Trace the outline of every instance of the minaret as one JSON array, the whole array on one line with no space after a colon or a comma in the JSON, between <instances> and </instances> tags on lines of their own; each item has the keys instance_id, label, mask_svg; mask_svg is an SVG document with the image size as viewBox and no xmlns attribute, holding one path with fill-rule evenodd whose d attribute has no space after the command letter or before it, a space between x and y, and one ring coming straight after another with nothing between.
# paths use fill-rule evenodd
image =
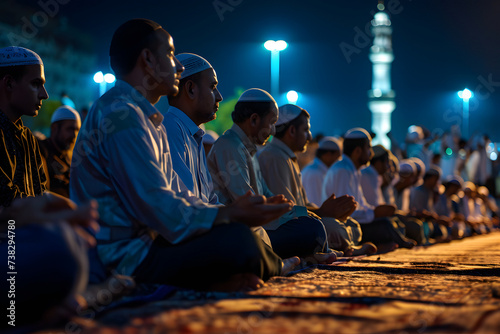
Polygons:
<instances>
[{"instance_id":1,"label":"minaret","mask_svg":"<svg viewBox=\"0 0 500 334\"><path fill-rule=\"evenodd\" d=\"M374 38L373 45L370 50L369 58L373 65L373 70L372 89L368 91L369 100L368 106L372 114L372 130L376 135L373 141L373 145L380 144L389 149L391 145L387 134L391 129L391 114L396 106L394 101L395 93L391 88L391 65L394 58L392 48L392 31L391 22L387 13L384 11L385 7L382 0L377 7L379 11L375 15L371 23L372 25L371 31Z\"/></svg>"}]
</instances>

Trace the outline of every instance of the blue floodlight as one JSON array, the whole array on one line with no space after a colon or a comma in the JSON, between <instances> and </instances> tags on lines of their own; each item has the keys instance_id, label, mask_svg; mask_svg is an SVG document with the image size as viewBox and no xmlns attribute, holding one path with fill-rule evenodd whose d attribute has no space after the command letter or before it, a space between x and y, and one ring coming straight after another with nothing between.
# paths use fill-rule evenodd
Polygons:
<instances>
[{"instance_id":1,"label":"blue floodlight","mask_svg":"<svg viewBox=\"0 0 500 334\"><path fill-rule=\"evenodd\" d=\"M298 98L298 93L296 91L292 90L290 90L287 94L286 96L288 103L293 104L295 104L297 102Z\"/></svg>"},{"instance_id":2,"label":"blue floodlight","mask_svg":"<svg viewBox=\"0 0 500 334\"><path fill-rule=\"evenodd\" d=\"M102 83L104 80L104 76L102 71L100 71L96 73L95 74L93 78L93 80L97 83Z\"/></svg>"}]
</instances>

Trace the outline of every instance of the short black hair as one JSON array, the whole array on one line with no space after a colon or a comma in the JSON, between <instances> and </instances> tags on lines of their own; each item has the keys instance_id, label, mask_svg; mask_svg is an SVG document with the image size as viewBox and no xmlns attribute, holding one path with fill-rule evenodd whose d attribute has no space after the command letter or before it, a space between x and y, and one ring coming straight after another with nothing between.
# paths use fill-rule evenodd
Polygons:
<instances>
[{"instance_id":1,"label":"short black hair","mask_svg":"<svg viewBox=\"0 0 500 334\"><path fill-rule=\"evenodd\" d=\"M366 144L370 142L371 141L367 138L355 138L357 139L349 138L345 138L343 144L343 152L345 155L350 156L354 150L358 147L359 147L363 148Z\"/></svg>"},{"instance_id":2,"label":"short black hair","mask_svg":"<svg viewBox=\"0 0 500 334\"><path fill-rule=\"evenodd\" d=\"M131 72L135 65L138 57L143 49L147 48L156 53L159 45L159 31L165 31L157 22L145 19L133 19L124 23L117 29L113 35L109 50L110 60L110 65L112 69L119 78Z\"/></svg>"},{"instance_id":3,"label":"short black hair","mask_svg":"<svg viewBox=\"0 0 500 334\"><path fill-rule=\"evenodd\" d=\"M310 118L310 115L306 110L302 109L302 110L298 116L292 120L287 123L282 124L278 126L276 126L276 132L275 137L280 139L283 138L287 130L292 126L296 127L296 128L302 124Z\"/></svg>"},{"instance_id":4,"label":"short black hair","mask_svg":"<svg viewBox=\"0 0 500 334\"><path fill-rule=\"evenodd\" d=\"M378 162L378 161L382 161L389 160L389 151L385 152L381 155L376 157L374 156L370 161L371 164L374 164Z\"/></svg>"},{"instance_id":5,"label":"short black hair","mask_svg":"<svg viewBox=\"0 0 500 334\"><path fill-rule=\"evenodd\" d=\"M245 101L241 101L236 103L234 110L231 114L232 119L234 123L238 124L242 123L251 117L252 114L256 114L262 118L266 116L271 110L276 105L275 102L269 101L261 101L257 102Z\"/></svg>"}]
</instances>

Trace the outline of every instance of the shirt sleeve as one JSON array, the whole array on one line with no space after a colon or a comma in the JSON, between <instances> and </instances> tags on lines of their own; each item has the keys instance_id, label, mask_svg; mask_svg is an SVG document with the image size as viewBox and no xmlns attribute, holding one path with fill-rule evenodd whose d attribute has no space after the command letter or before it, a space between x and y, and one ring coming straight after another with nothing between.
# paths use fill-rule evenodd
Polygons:
<instances>
[{"instance_id":1,"label":"shirt sleeve","mask_svg":"<svg viewBox=\"0 0 500 334\"><path fill-rule=\"evenodd\" d=\"M322 203L322 196L323 176L315 170L304 169L302 172L302 178L303 186L306 192L308 198L311 203L319 207L320 207Z\"/></svg>"},{"instance_id":2,"label":"shirt sleeve","mask_svg":"<svg viewBox=\"0 0 500 334\"><path fill-rule=\"evenodd\" d=\"M272 152L264 150L259 156L258 159L264 180L271 191L275 194L283 194L287 199L292 201L297 205L297 200L292 190L294 186L293 183L293 176L287 161L278 158L272 155Z\"/></svg>"},{"instance_id":3,"label":"shirt sleeve","mask_svg":"<svg viewBox=\"0 0 500 334\"><path fill-rule=\"evenodd\" d=\"M244 147L234 147L234 145L229 145L226 141L222 141L215 144L212 148L209 155L208 164L209 169L214 185L214 189L218 194L221 201L225 204L230 204L237 198L243 195L249 190L256 194L256 191L252 188L250 178L250 170L247 162L247 158L244 152Z\"/></svg>"},{"instance_id":4,"label":"shirt sleeve","mask_svg":"<svg viewBox=\"0 0 500 334\"><path fill-rule=\"evenodd\" d=\"M143 119L133 110L127 118L114 117L110 116L111 122L117 129L106 136L106 140L101 144L105 146L106 160L108 173L122 203L129 215L157 231L170 242L175 244L196 235L203 233L211 228L218 211L217 207L209 207L198 201L193 200L191 206L186 199L178 197L171 187L171 180L177 176L174 171L166 171L172 173L171 179L165 171L160 161L169 161L168 142L164 141L166 147L159 148L154 141L151 131L146 122L150 122L148 118Z\"/></svg>"}]
</instances>

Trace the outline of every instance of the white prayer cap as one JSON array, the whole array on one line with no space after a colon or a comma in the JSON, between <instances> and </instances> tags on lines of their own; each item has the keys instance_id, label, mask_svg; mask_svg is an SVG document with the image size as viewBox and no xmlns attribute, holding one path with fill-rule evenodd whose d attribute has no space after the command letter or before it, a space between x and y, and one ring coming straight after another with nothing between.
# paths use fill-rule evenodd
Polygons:
<instances>
[{"instance_id":1,"label":"white prayer cap","mask_svg":"<svg viewBox=\"0 0 500 334\"><path fill-rule=\"evenodd\" d=\"M463 188L464 182L462 178L458 175L450 175L446 177L445 183L458 185L459 186L462 188Z\"/></svg>"},{"instance_id":2,"label":"white prayer cap","mask_svg":"<svg viewBox=\"0 0 500 334\"><path fill-rule=\"evenodd\" d=\"M292 104L286 104L280 107L279 108L279 116L277 121L274 126L277 126L288 123L298 117L303 110L304 112L304 109Z\"/></svg>"},{"instance_id":3,"label":"white prayer cap","mask_svg":"<svg viewBox=\"0 0 500 334\"><path fill-rule=\"evenodd\" d=\"M181 80L192 75L200 72L207 69L211 68L213 69L212 65L208 61L202 57L198 55L190 53L182 53L175 56L184 67L185 69L181 74Z\"/></svg>"},{"instance_id":4,"label":"white prayer cap","mask_svg":"<svg viewBox=\"0 0 500 334\"><path fill-rule=\"evenodd\" d=\"M267 91L257 88L252 88L247 90L242 93L238 100L238 102L272 102L276 103L274 99Z\"/></svg>"},{"instance_id":5,"label":"white prayer cap","mask_svg":"<svg viewBox=\"0 0 500 334\"><path fill-rule=\"evenodd\" d=\"M202 138L202 142L205 144L213 145L215 142L219 137L219 136L215 131L211 130L207 130Z\"/></svg>"},{"instance_id":6,"label":"white prayer cap","mask_svg":"<svg viewBox=\"0 0 500 334\"><path fill-rule=\"evenodd\" d=\"M341 147L340 141L336 138L331 136L326 136L319 141L319 144L318 149L320 149L330 151L341 151L340 147Z\"/></svg>"},{"instance_id":7,"label":"white prayer cap","mask_svg":"<svg viewBox=\"0 0 500 334\"><path fill-rule=\"evenodd\" d=\"M411 143L415 143L423 139L424 137L424 133L422 127L413 125L408 128L408 132L406 138L407 141Z\"/></svg>"},{"instance_id":8,"label":"white prayer cap","mask_svg":"<svg viewBox=\"0 0 500 334\"><path fill-rule=\"evenodd\" d=\"M57 122L57 121L68 120L76 120L79 127L81 124L80 116L78 112L76 110L69 106L63 105L55 110L52 116L51 120L51 124Z\"/></svg>"},{"instance_id":9,"label":"white prayer cap","mask_svg":"<svg viewBox=\"0 0 500 334\"><path fill-rule=\"evenodd\" d=\"M372 139L370 134L365 129L358 127L357 128L353 128L347 131L344 137L346 139L367 139L371 141Z\"/></svg>"},{"instance_id":10,"label":"white prayer cap","mask_svg":"<svg viewBox=\"0 0 500 334\"><path fill-rule=\"evenodd\" d=\"M417 168L415 163L410 159L405 159L401 161L399 165L399 171L400 175L407 176L408 176L415 173Z\"/></svg>"},{"instance_id":11,"label":"white prayer cap","mask_svg":"<svg viewBox=\"0 0 500 334\"><path fill-rule=\"evenodd\" d=\"M465 183L465 184L463 188L464 191L468 190L471 191L476 191L476 186L473 182L469 181L468 181L466 182Z\"/></svg>"},{"instance_id":12,"label":"white prayer cap","mask_svg":"<svg viewBox=\"0 0 500 334\"><path fill-rule=\"evenodd\" d=\"M38 54L33 51L26 48L15 46L8 46L10 47L0 48L0 67L13 66L36 65L43 65L42 60Z\"/></svg>"}]
</instances>

